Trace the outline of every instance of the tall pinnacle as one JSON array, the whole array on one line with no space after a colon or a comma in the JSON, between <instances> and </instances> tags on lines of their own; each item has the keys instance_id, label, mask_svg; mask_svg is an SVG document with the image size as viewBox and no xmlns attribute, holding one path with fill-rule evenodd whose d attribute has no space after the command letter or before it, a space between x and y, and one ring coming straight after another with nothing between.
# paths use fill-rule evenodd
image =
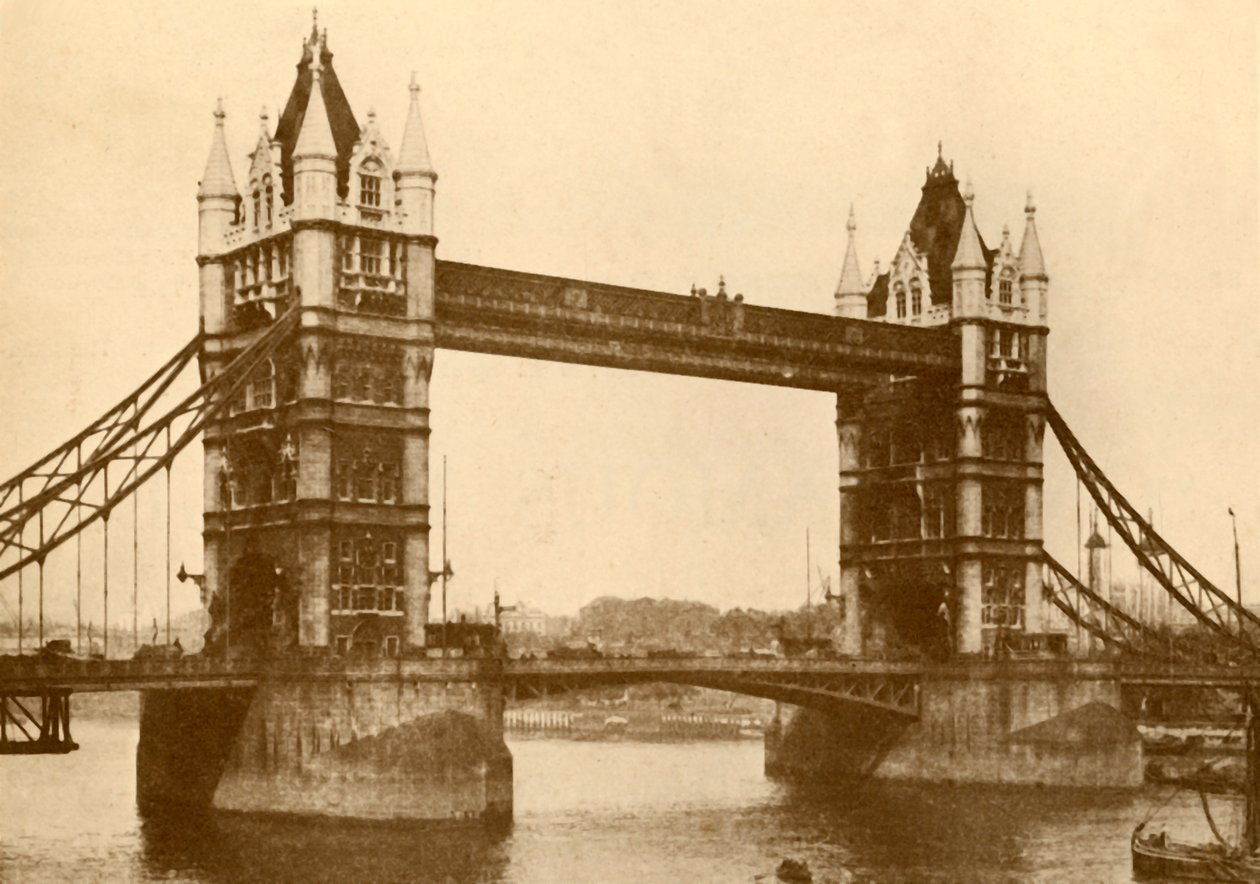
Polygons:
<instances>
[{"instance_id":1,"label":"tall pinnacle","mask_svg":"<svg viewBox=\"0 0 1260 884\"><path fill-rule=\"evenodd\" d=\"M1047 278L1044 262L1035 224L1035 214L1036 210L1031 192L1028 192L1025 210L1026 216L1026 225L1019 256L1021 275L1026 278Z\"/></svg>"},{"instance_id":2,"label":"tall pinnacle","mask_svg":"<svg viewBox=\"0 0 1260 884\"><path fill-rule=\"evenodd\" d=\"M966 209L961 232L952 265L953 270L985 270L986 263L973 213L974 192L969 178L964 189L964 198Z\"/></svg>"},{"instance_id":3,"label":"tall pinnacle","mask_svg":"<svg viewBox=\"0 0 1260 884\"><path fill-rule=\"evenodd\" d=\"M836 292L837 296L856 294L864 295L866 290L860 270L856 251L855 238L856 224L854 208L851 204L848 220L846 225L848 233L847 246L839 282Z\"/></svg>"},{"instance_id":4,"label":"tall pinnacle","mask_svg":"<svg viewBox=\"0 0 1260 884\"><path fill-rule=\"evenodd\" d=\"M198 194L199 198L229 197L234 198L240 195L235 183L226 142L224 121L226 115L220 98L214 111L215 125L211 148L199 187Z\"/></svg>"},{"instance_id":5,"label":"tall pinnacle","mask_svg":"<svg viewBox=\"0 0 1260 884\"><path fill-rule=\"evenodd\" d=\"M294 159L313 157L336 159L337 152L323 96L322 73L323 66L318 51L313 51L309 66L312 73L312 83L308 102L300 131L293 152Z\"/></svg>"},{"instance_id":6,"label":"tall pinnacle","mask_svg":"<svg viewBox=\"0 0 1260 884\"><path fill-rule=\"evenodd\" d=\"M414 71L409 85L410 95L410 105L400 148L397 168L400 173L425 174L434 174L422 122L419 98L420 90Z\"/></svg>"}]
</instances>

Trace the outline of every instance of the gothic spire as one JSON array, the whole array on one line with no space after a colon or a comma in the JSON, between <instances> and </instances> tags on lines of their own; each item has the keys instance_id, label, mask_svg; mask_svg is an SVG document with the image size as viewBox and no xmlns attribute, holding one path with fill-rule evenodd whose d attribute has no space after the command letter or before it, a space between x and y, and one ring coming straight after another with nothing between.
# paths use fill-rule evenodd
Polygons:
<instances>
[{"instance_id":1,"label":"gothic spire","mask_svg":"<svg viewBox=\"0 0 1260 884\"><path fill-rule=\"evenodd\" d=\"M319 157L329 159L336 159L338 155L322 93L321 75L323 66L319 52L313 52L309 66L312 74L312 85L308 102L300 131L293 152L293 156L295 160L307 157Z\"/></svg>"},{"instance_id":2,"label":"gothic spire","mask_svg":"<svg viewBox=\"0 0 1260 884\"><path fill-rule=\"evenodd\" d=\"M1026 215L1026 226L1019 256L1021 275L1026 278L1047 278L1044 262L1035 224L1035 207L1030 190L1027 196L1025 211Z\"/></svg>"},{"instance_id":3,"label":"gothic spire","mask_svg":"<svg viewBox=\"0 0 1260 884\"><path fill-rule=\"evenodd\" d=\"M410 105L400 148L397 168L400 173L425 174L434 174L422 122L419 98L420 89L413 71L409 87L410 93Z\"/></svg>"},{"instance_id":4,"label":"gothic spire","mask_svg":"<svg viewBox=\"0 0 1260 884\"><path fill-rule=\"evenodd\" d=\"M847 246L836 295L857 294L865 295L866 290L860 270L856 251L855 238L856 224L854 208L851 204L848 220L846 225L848 233Z\"/></svg>"},{"instance_id":5,"label":"gothic spire","mask_svg":"<svg viewBox=\"0 0 1260 884\"><path fill-rule=\"evenodd\" d=\"M227 197L234 198L240 196L234 178L226 143L224 121L226 115L223 108L222 99L219 99L214 113L215 125L211 148L199 187L198 196L202 198Z\"/></svg>"},{"instance_id":6,"label":"gothic spire","mask_svg":"<svg viewBox=\"0 0 1260 884\"><path fill-rule=\"evenodd\" d=\"M987 266L984 251L974 219L973 210L974 193L969 178L964 191L965 213L954 258L951 266L955 270L963 269L972 270L985 270Z\"/></svg>"}]
</instances>

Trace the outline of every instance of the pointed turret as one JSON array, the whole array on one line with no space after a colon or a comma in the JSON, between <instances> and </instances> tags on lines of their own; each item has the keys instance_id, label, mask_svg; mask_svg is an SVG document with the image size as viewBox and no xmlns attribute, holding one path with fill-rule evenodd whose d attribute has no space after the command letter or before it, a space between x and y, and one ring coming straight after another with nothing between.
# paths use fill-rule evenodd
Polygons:
<instances>
[{"instance_id":1,"label":"pointed turret","mask_svg":"<svg viewBox=\"0 0 1260 884\"><path fill-rule=\"evenodd\" d=\"M847 245L840 278L835 294L837 315L855 318L866 318L867 313L866 294L868 287L864 284L857 256L855 238L856 224L854 208L852 204L846 226L848 233Z\"/></svg>"},{"instance_id":2,"label":"pointed turret","mask_svg":"<svg viewBox=\"0 0 1260 884\"><path fill-rule=\"evenodd\" d=\"M295 165L295 172L303 159L315 158L335 160L338 155L322 93L321 79L322 67L317 54L312 57L310 65L312 73L313 85L293 154Z\"/></svg>"},{"instance_id":3,"label":"pointed turret","mask_svg":"<svg viewBox=\"0 0 1260 884\"><path fill-rule=\"evenodd\" d=\"M1048 323L1048 279L1035 223L1036 209L1030 191L1025 205L1026 225L1019 256L1019 281L1022 301L1027 305L1029 318L1032 323L1043 326Z\"/></svg>"},{"instance_id":4,"label":"pointed turret","mask_svg":"<svg viewBox=\"0 0 1260 884\"><path fill-rule=\"evenodd\" d=\"M419 99L420 88L413 71L409 87L410 93L410 105L399 152L398 169L401 173L426 174L435 176L429 153L423 126Z\"/></svg>"},{"instance_id":5,"label":"pointed turret","mask_svg":"<svg viewBox=\"0 0 1260 884\"><path fill-rule=\"evenodd\" d=\"M308 101L293 152L294 206L293 220L317 218L333 218L337 202L337 150L322 94L320 52L314 51L310 61L312 84Z\"/></svg>"},{"instance_id":6,"label":"pointed turret","mask_svg":"<svg viewBox=\"0 0 1260 884\"><path fill-rule=\"evenodd\" d=\"M1035 224L1035 215L1036 209L1033 201L1031 192L1028 192L1025 209L1026 221L1024 236L1021 246L1019 258L1022 277L1027 278L1048 279Z\"/></svg>"},{"instance_id":7,"label":"pointed turret","mask_svg":"<svg viewBox=\"0 0 1260 884\"><path fill-rule=\"evenodd\" d=\"M974 193L969 179L964 194L964 201L966 206L964 219L953 261L951 266L954 271L967 270L985 270L987 265L984 251L974 219L973 211Z\"/></svg>"},{"instance_id":8,"label":"pointed turret","mask_svg":"<svg viewBox=\"0 0 1260 884\"><path fill-rule=\"evenodd\" d=\"M239 194L231 167L230 158L226 144L224 120L226 115L220 98L214 112L215 124L211 148L199 187L198 194L199 199L208 199L218 197L237 198Z\"/></svg>"},{"instance_id":9,"label":"pointed turret","mask_svg":"<svg viewBox=\"0 0 1260 884\"><path fill-rule=\"evenodd\" d=\"M437 175L432 166L423 127L419 99L420 87L413 71L409 88L411 100L398 158L398 196L403 215L402 228L407 234L432 236L434 227L433 214L433 205Z\"/></svg>"},{"instance_id":10,"label":"pointed turret","mask_svg":"<svg viewBox=\"0 0 1260 884\"><path fill-rule=\"evenodd\" d=\"M961 338L962 356L962 383L968 385L980 385L986 382L986 331L982 323L986 313L987 268L986 253L981 241L974 217L974 193L969 179L963 194L964 212L951 268L952 298L951 320L956 324Z\"/></svg>"},{"instance_id":11,"label":"pointed turret","mask_svg":"<svg viewBox=\"0 0 1260 884\"><path fill-rule=\"evenodd\" d=\"M297 66L297 77L278 121L273 141L278 144L283 196L286 204L293 203L295 192L293 178L296 146L305 122L305 117L313 90L319 92L336 150L337 192L342 199L348 195L349 159L360 133L360 127L339 83L333 63L333 54L328 47L327 32L313 26L310 36L303 44L302 54ZM321 68L317 91L314 87L315 82L313 62Z\"/></svg>"},{"instance_id":12,"label":"pointed turret","mask_svg":"<svg viewBox=\"0 0 1260 884\"><path fill-rule=\"evenodd\" d=\"M225 112L220 98L214 112L215 124L210 151L198 190L199 216L199 250L202 255L215 254L223 250L224 236L228 228L235 220L240 197L232 170L225 138Z\"/></svg>"}]
</instances>

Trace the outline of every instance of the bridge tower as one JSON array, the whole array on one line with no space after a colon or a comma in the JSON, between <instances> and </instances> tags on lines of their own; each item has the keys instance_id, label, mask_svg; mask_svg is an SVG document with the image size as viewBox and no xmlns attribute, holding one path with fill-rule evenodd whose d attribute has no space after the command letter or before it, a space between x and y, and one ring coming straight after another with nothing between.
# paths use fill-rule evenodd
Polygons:
<instances>
[{"instance_id":1,"label":"bridge tower","mask_svg":"<svg viewBox=\"0 0 1260 884\"><path fill-rule=\"evenodd\" d=\"M428 154L414 77L404 134L397 157L391 151L371 110L360 127L334 70L325 31L314 28L303 44L296 79L273 133L264 109L243 195L236 186L224 137L224 111L218 107L211 151L198 193L201 324L206 336L201 358L203 375L213 375L276 321L296 312L294 342L265 364L204 438L204 590L213 620L208 643L213 650L301 645L365 655L391 655L423 644L428 604L428 387L433 358L434 172Z\"/></svg>"},{"instance_id":2,"label":"bridge tower","mask_svg":"<svg viewBox=\"0 0 1260 884\"><path fill-rule=\"evenodd\" d=\"M263 112L242 195L229 160L221 106L199 195L199 253L203 375L213 376L260 338L275 346L204 431L204 589L211 616L208 653L239 658L264 670L255 686L144 692L137 757L137 798L141 807L183 803L238 811L422 820L498 820L512 815L512 758L502 740L502 672L496 659L429 660L422 655L429 598L428 389L433 358L435 173L429 158L414 77L400 151L392 153L371 110L361 126L338 81L325 33L314 28L303 44L294 85L274 130ZM297 647L320 654L273 653Z\"/></svg>"},{"instance_id":3,"label":"bridge tower","mask_svg":"<svg viewBox=\"0 0 1260 884\"><path fill-rule=\"evenodd\" d=\"M844 651L856 655L916 649L934 655L991 653L995 647L1043 642L1040 556L1042 537L1042 443L1046 384L1047 278L1029 197L1022 246L1016 253L1007 228L997 249L986 246L977 226L971 189L961 193L951 165L941 155L927 172L920 202L888 268L862 284L853 241L856 223L850 215L848 248L836 297L837 314L899 324L950 327L961 342L961 376L950 386L894 377L874 390L848 390L838 394L837 423L840 450L841 582L845 618L841 643Z\"/></svg>"}]
</instances>

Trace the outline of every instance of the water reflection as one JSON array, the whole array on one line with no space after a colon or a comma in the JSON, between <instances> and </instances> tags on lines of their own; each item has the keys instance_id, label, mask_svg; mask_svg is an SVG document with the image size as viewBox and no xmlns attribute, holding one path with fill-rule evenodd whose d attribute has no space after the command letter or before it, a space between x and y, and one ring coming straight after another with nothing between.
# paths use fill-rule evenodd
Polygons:
<instances>
[{"instance_id":1,"label":"water reflection","mask_svg":"<svg viewBox=\"0 0 1260 884\"><path fill-rule=\"evenodd\" d=\"M1084 880L1127 880L1127 836L1134 822L1135 793L1121 790L1100 792L1051 789L1016 789L978 786L929 786L871 781L856 789L821 783L784 787L783 799L774 809L774 829L792 833L801 840L800 855L837 880L925 881L966 879L976 881L1053 880L1091 866L1099 873Z\"/></svg>"},{"instance_id":2,"label":"water reflection","mask_svg":"<svg viewBox=\"0 0 1260 884\"><path fill-rule=\"evenodd\" d=\"M152 879L168 878L172 872L202 882L257 880L282 882L359 881L412 881L439 884L461 884L502 880L508 860L504 847L505 830L488 831L388 823L349 823L341 821L282 818L240 814L164 815L153 813L142 819L140 827L145 870Z\"/></svg>"},{"instance_id":3,"label":"water reflection","mask_svg":"<svg viewBox=\"0 0 1260 884\"><path fill-rule=\"evenodd\" d=\"M885 882L1130 881L1128 838L1135 822L1168 793L1164 790L1102 793L1064 790L913 786L872 781L859 790L827 784L785 785L764 778L760 743L618 744L542 740L514 741L516 814L511 828L498 832L223 814L138 816L134 802L135 726L82 722L75 732L84 748L68 756L9 758L0 767L4 812L0 812L0 880L41 881L77 880L219 882L252 881L405 881L492 884L733 882L772 881L774 868L785 856L805 859L819 882ZM1179 837L1208 838L1196 798L1182 794L1162 813Z\"/></svg>"}]
</instances>

